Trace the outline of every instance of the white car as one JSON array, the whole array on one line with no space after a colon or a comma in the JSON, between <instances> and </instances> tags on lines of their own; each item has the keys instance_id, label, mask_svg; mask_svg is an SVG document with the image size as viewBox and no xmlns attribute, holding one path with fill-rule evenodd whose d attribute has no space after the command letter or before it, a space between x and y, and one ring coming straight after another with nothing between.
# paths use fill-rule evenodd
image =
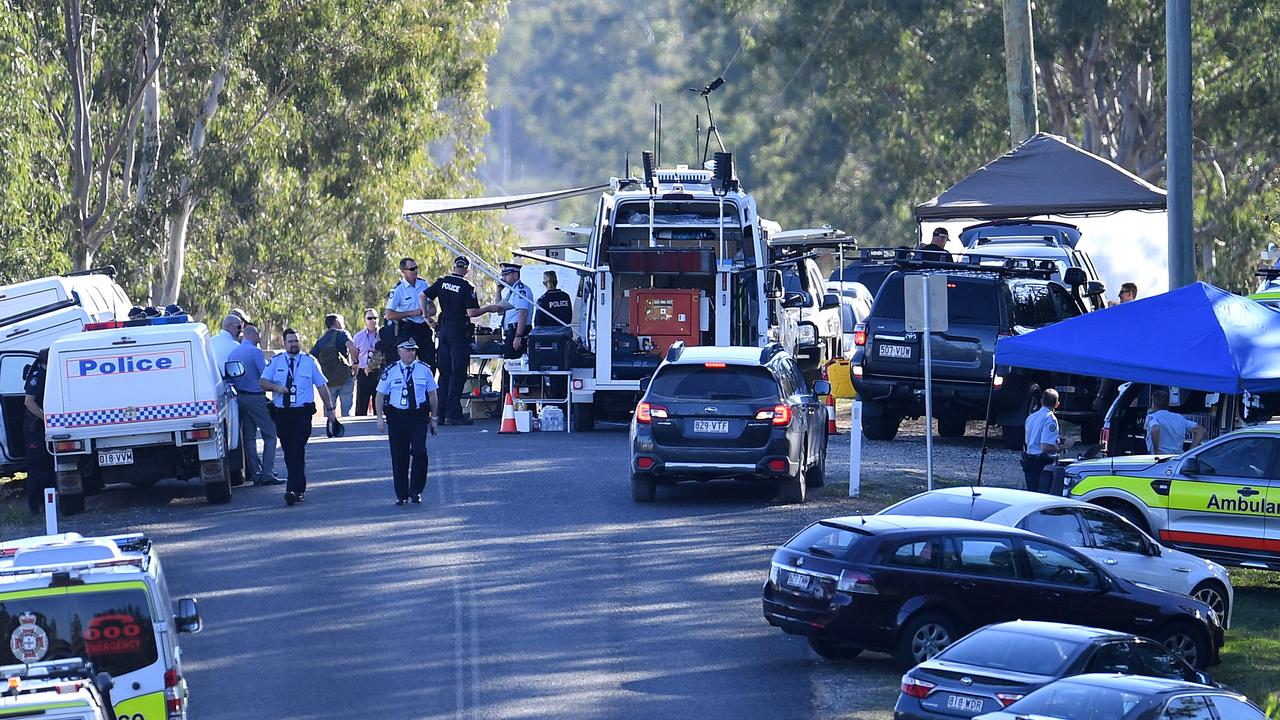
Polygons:
<instances>
[{"instance_id":1,"label":"white car","mask_svg":"<svg viewBox=\"0 0 1280 720\"><path fill-rule=\"evenodd\" d=\"M1233 588L1226 569L1219 564L1162 545L1116 513L1096 505L1067 498L1009 488L985 487L953 487L921 493L885 508L880 514L965 518L1025 529L1074 547L1092 558L1121 578L1167 591L1190 595L1210 606L1228 628L1233 607Z\"/></svg>"}]
</instances>

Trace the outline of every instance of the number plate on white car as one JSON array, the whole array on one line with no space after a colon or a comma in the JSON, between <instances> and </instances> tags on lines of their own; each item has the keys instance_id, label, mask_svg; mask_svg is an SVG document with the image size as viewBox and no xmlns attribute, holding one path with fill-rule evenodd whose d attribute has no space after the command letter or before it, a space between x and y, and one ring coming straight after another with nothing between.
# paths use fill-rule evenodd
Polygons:
<instances>
[{"instance_id":1,"label":"number plate on white car","mask_svg":"<svg viewBox=\"0 0 1280 720\"><path fill-rule=\"evenodd\" d=\"M134 461L132 448L107 451L100 451L98 454L98 462L99 466L108 466L131 465Z\"/></svg>"},{"instance_id":2,"label":"number plate on white car","mask_svg":"<svg viewBox=\"0 0 1280 720\"><path fill-rule=\"evenodd\" d=\"M727 434L729 429L727 420L693 420L693 432Z\"/></svg>"},{"instance_id":3,"label":"number plate on white car","mask_svg":"<svg viewBox=\"0 0 1280 720\"><path fill-rule=\"evenodd\" d=\"M912 358L912 350L911 346L886 344L882 343L878 345L878 353L880 357L906 359Z\"/></svg>"}]
</instances>

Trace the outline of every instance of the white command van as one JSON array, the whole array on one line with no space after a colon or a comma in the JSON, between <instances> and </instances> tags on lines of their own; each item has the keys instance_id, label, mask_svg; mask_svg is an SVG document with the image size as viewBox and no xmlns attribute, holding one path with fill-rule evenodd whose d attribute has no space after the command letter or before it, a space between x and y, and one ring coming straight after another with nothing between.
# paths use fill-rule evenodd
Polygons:
<instances>
[{"instance_id":1,"label":"white command van","mask_svg":"<svg viewBox=\"0 0 1280 720\"><path fill-rule=\"evenodd\" d=\"M204 324L191 322L184 315L126 322L58 338L51 346L44 400L46 440L55 459L56 483L60 507L69 514L83 510L84 498L106 484L127 482L145 487L167 478L202 480L209 503L225 503L231 499L231 476L226 459L240 448L239 421L233 386L215 362L210 336ZM228 363L238 376L242 371L238 363Z\"/></svg>"},{"instance_id":2,"label":"white command van","mask_svg":"<svg viewBox=\"0 0 1280 720\"><path fill-rule=\"evenodd\" d=\"M0 541L0 665L30 665L77 658L92 664L94 673L106 673L112 679L109 702L114 706L112 718L135 720L184 720L187 716L188 693L177 634L201 630L198 606L193 598L180 598L176 603L170 595L160 561L148 538L140 534L87 538L71 533ZM95 718L99 715L56 714L51 706L39 718ZM7 706L0 704L0 718L10 717Z\"/></svg>"},{"instance_id":3,"label":"white command van","mask_svg":"<svg viewBox=\"0 0 1280 720\"><path fill-rule=\"evenodd\" d=\"M96 321L107 321L126 318L132 305L123 289L114 281L115 268L109 266L77 273L33 279L0 287L0 325L60 308L76 305L82 307Z\"/></svg>"}]
</instances>

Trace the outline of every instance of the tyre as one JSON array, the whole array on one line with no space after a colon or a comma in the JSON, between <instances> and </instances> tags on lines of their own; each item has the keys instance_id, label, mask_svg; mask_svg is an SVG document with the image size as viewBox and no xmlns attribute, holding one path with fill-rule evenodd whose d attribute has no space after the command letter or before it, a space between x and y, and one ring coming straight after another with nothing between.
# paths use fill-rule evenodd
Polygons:
<instances>
[{"instance_id":1,"label":"tyre","mask_svg":"<svg viewBox=\"0 0 1280 720\"><path fill-rule=\"evenodd\" d=\"M85 494L66 494L58 493L58 507L61 513L68 516L78 514L84 511L85 507Z\"/></svg>"},{"instance_id":2,"label":"tyre","mask_svg":"<svg viewBox=\"0 0 1280 720\"><path fill-rule=\"evenodd\" d=\"M594 430L595 422L594 403L572 403L572 430L575 432L590 432Z\"/></svg>"},{"instance_id":3,"label":"tyre","mask_svg":"<svg viewBox=\"0 0 1280 720\"><path fill-rule=\"evenodd\" d=\"M247 466L247 458L244 451L244 447L242 446L233 451L239 455L239 468L229 472L231 486L240 486L244 484L246 480L245 473Z\"/></svg>"},{"instance_id":4,"label":"tyre","mask_svg":"<svg viewBox=\"0 0 1280 720\"><path fill-rule=\"evenodd\" d=\"M810 646L817 654L826 659L833 660L847 660L854 659L862 652L861 648L845 646L835 643L821 635L809 635L807 639Z\"/></svg>"},{"instance_id":5,"label":"tyre","mask_svg":"<svg viewBox=\"0 0 1280 720\"><path fill-rule=\"evenodd\" d=\"M101 472L99 471L89 470L91 471L82 471L82 476L83 488L85 496L91 496L99 493L104 489L104 484Z\"/></svg>"},{"instance_id":6,"label":"tyre","mask_svg":"<svg viewBox=\"0 0 1280 720\"><path fill-rule=\"evenodd\" d=\"M824 437L818 460L805 471L804 481L807 486L816 488L824 486L825 480L825 465L828 440Z\"/></svg>"},{"instance_id":7,"label":"tyre","mask_svg":"<svg viewBox=\"0 0 1280 720\"><path fill-rule=\"evenodd\" d=\"M803 469L803 463L801 463L801 469L796 472L794 476L783 478L780 483L778 495L778 500L785 503L790 503L797 504L805 502L806 496L806 484L805 473Z\"/></svg>"},{"instance_id":8,"label":"tyre","mask_svg":"<svg viewBox=\"0 0 1280 720\"><path fill-rule=\"evenodd\" d=\"M943 615L931 612L925 612L911 618L902 628L894 654L894 659L898 668L903 671L907 670L939 653L957 639L958 635L953 623Z\"/></svg>"},{"instance_id":9,"label":"tyre","mask_svg":"<svg viewBox=\"0 0 1280 720\"><path fill-rule=\"evenodd\" d=\"M1191 597L1203 602L1216 612L1221 622L1225 625L1229 609L1228 595L1225 589L1220 583L1213 581L1202 581L1190 593Z\"/></svg>"},{"instance_id":10,"label":"tyre","mask_svg":"<svg viewBox=\"0 0 1280 720\"><path fill-rule=\"evenodd\" d=\"M217 481L205 483L205 489L206 501L211 504L222 504L229 503L231 499L231 487L230 476L225 459L221 462L222 470L221 479Z\"/></svg>"},{"instance_id":11,"label":"tyre","mask_svg":"<svg viewBox=\"0 0 1280 720\"><path fill-rule=\"evenodd\" d=\"M1174 622L1164 627L1155 635L1153 639L1165 646L1172 652L1180 657L1197 670L1203 670L1207 667L1209 655L1209 649L1203 633L1196 632L1195 628L1186 622Z\"/></svg>"},{"instance_id":12,"label":"tyre","mask_svg":"<svg viewBox=\"0 0 1280 720\"><path fill-rule=\"evenodd\" d=\"M656 495L656 484L654 478L640 476L633 474L631 477L631 489L633 500L637 502L654 502Z\"/></svg>"},{"instance_id":13,"label":"tyre","mask_svg":"<svg viewBox=\"0 0 1280 720\"><path fill-rule=\"evenodd\" d=\"M863 434L868 440L891 441L896 437L901 419L898 415L884 414L876 417L864 417L863 428Z\"/></svg>"},{"instance_id":14,"label":"tyre","mask_svg":"<svg viewBox=\"0 0 1280 720\"><path fill-rule=\"evenodd\" d=\"M941 437L948 438L960 438L964 437L966 429L966 420L962 418L938 418L938 433Z\"/></svg>"}]
</instances>

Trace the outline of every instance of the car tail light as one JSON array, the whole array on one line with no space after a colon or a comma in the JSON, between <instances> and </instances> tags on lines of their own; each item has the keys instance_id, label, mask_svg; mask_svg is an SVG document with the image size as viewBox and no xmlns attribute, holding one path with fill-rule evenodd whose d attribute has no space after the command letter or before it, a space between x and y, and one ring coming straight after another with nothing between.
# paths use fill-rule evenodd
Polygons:
<instances>
[{"instance_id":1,"label":"car tail light","mask_svg":"<svg viewBox=\"0 0 1280 720\"><path fill-rule=\"evenodd\" d=\"M788 469L786 460L779 458L768 460L767 466L771 472L784 472Z\"/></svg>"},{"instance_id":2,"label":"car tail light","mask_svg":"<svg viewBox=\"0 0 1280 720\"><path fill-rule=\"evenodd\" d=\"M641 402L637 407L635 415L636 421L641 424L650 424L653 418L664 419L669 417L668 411L666 407L658 405L653 405L648 402Z\"/></svg>"},{"instance_id":3,"label":"car tail light","mask_svg":"<svg viewBox=\"0 0 1280 720\"><path fill-rule=\"evenodd\" d=\"M772 420L774 413L774 408L762 408L757 411L754 418L756 420Z\"/></svg>"},{"instance_id":4,"label":"car tail light","mask_svg":"<svg viewBox=\"0 0 1280 720\"><path fill-rule=\"evenodd\" d=\"M844 569L841 573L837 583L837 590L855 594L879 595L878 589L874 580L869 574L859 571Z\"/></svg>"},{"instance_id":5,"label":"car tail light","mask_svg":"<svg viewBox=\"0 0 1280 720\"><path fill-rule=\"evenodd\" d=\"M636 464L639 469L644 470L650 469L654 466L655 462L653 458L641 456L636 459Z\"/></svg>"},{"instance_id":6,"label":"car tail light","mask_svg":"<svg viewBox=\"0 0 1280 720\"><path fill-rule=\"evenodd\" d=\"M787 405L779 404L774 406L773 411L773 426L787 426L791 424L792 420L792 413L791 408Z\"/></svg>"},{"instance_id":7,"label":"car tail light","mask_svg":"<svg viewBox=\"0 0 1280 720\"><path fill-rule=\"evenodd\" d=\"M704 365L705 368L714 369L722 369L726 368L726 363L722 362L705 362Z\"/></svg>"},{"instance_id":8,"label":"car tail light","mask_svg":"<svg viewBox=\"0 0 1280 720\"><path fill-rule=\"evenodd\" d=\"M182 679L176 668L168 668L164 676L165 688L164 693L166 704L166 711L169 718L175 719L182 718L184 714L185 698L183 696Z\"/></svg>"},{"instance_id":9,"label":"car tail light","mask_svg":"<svg viewBox=\"0 0 1280 720\"><path fill-rule=\"evenodd\" d=\"M905 674L901 679L901 684L900 688L902 693L913 698L922 699L926 698L931 690L936 687L936 684L915 678Z\"/></svg>"},{"instance_id":10,"label":"car tail light","mask_svg":"<svg viewBox=\"0 0 1280 720\"><path fill-rule=\"evenodd\" d=\"M182 437L184 441L191 442L203 440L207 440L212 438L212 429L204 428L205 429L188 430L182 431Z\"/></svg>"},{"instance_id":11,"label":"car tail light","mask_svg":"<svg viewBox=\"0 0 1280 720\"><path fill-rule=\"evenodd\" d=\"M1007 707L1023 697L1023 694L1007 693L996 693L995 698L1001 703L1002 707Z\"/></svg>"},{"instance_id":12,"label":"car tail light","mask_svg":"<svg viewBox=\"0 0 1280 720\"><path fill-rule=\"evenodd\" d=\"M81 452L84 448L84 440L62 440L54 442L54 450L59 453L68 452Z\"/></svg>"},{"instance_id":13,"label":"car tail light","mask_svg":"<svg viewBox=\"0 0 1280 720\"><path fill-rule=\"evenodd\" d=\"M102 322L90 323L85 324L83 330L88 331L107 329L113 329L125 327L125 323L122 321L106 321Z\"/></svg>"},{"instance_id":14,"label":"car tail light","mask_svg":"<svg viewBox=\"0 0 1280 720\"><path fill-rule=\"evenodd\" d=\"M867 338L866 325L865 323L859 323L855 326L854 335L854 342L855 346L865 346Z\"/></svg>"}]
</instances>

